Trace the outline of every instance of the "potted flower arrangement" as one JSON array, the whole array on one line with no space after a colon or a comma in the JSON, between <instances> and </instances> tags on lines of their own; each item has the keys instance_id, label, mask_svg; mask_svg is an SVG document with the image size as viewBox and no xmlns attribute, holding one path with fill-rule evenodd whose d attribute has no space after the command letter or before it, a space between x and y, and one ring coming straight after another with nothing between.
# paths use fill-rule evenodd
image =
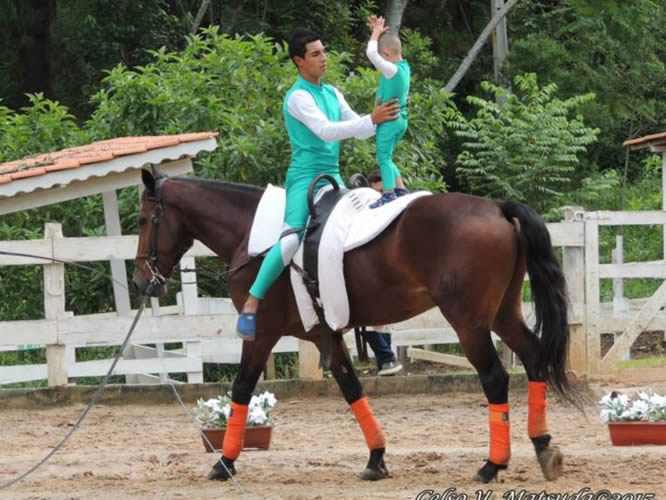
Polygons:
<instances>
[{"instance_id":1,"label":"potted flower arrangement","mask_svg":"<svg viewBox=\"0 0 666 500\"><path fill-rule=\"evenodd\" d=\"M613 391L605 395L599 402L601 409L600 415L602 422L608 424L612 445L623 446L643 444L659 444L666 445L666 397L650 392L640 392L633 398Z\"/></svg>"},{"instance_id":2,"label":"potted flower arrangement","mask_svg":"<svg viewBox=\"0 0 666 500\"><path fill-rule=\"evenodd\" d=\"M208 400L199 399L194 410L196 420L201 427L203 443L206 451L221 450L228 420L231 409L231 392ZM248 417L244 440L244 449L269 449L272 428L271 411L277 402L273 393L267 391L258 396L253 395L249 404Z\"/></svg>"}]
</instances>

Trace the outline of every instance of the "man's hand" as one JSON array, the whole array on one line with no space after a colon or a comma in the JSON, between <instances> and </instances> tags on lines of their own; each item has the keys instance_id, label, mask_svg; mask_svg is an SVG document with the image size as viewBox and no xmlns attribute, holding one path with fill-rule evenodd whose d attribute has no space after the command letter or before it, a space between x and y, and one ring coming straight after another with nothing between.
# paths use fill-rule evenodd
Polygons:
<instances>
[{"instance_id":1,"label":"man's hand","mask_svg":"<svg viewBox=\"0 0 666 500\"><path fill-rule=\"evenodd\" d=\"M394 120L399 117L400 110L400 106L397 98L395 98L381 104L379 99L376 101L375 106L371 114L372 123L377 125L387 121Z\"/></svg>"}]
</instances>

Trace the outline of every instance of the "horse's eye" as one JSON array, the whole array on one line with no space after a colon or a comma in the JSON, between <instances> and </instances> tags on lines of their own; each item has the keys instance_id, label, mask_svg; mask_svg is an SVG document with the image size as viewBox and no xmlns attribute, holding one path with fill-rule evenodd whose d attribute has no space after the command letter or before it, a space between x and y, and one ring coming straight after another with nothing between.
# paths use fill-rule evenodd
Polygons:
<instances>
[{"instance_id":1,"label":"horse's eye","mask_svg":"<svg viewBox=\"0 0 666 500\"><path fill-rule=\"evenodd\" d=\"M142 216L140 216L137 221L139 226L140 227L141 227L146 223L147 219L146 217Z\"/></svg>"}]
</instances>

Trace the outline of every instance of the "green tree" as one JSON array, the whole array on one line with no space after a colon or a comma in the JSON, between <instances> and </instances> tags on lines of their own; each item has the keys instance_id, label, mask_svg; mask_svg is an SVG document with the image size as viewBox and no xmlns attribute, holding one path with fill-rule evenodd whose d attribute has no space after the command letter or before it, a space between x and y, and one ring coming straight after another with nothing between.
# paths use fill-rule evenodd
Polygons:
<instances>
[{"instance_id":1,"label":"green tree","mask_svg":"<svg viewBox=\"0 0 666 500\"><path fill-rule=\"evenodd\" d=\"M582 106L594 99L593 93L561 100L554 96L558 86L552 84L539 88L535 74L515 77L515 92L511 93L489 82L484 82L481 86L499 102L471 96L467 100L479 110L475 118L461 121L457 133L464 139L463 150L458 157L458 172L474 192L496 198L510 198L526 202L538 211L543 211L566 190L573 189L579 157L585 152L587 146L595 141L599 131L585 126L581 115L572 115Z\"/></svg>"},{"instance_id":2,"label":"green tree","mask_svg":"<svg viewBox=\"0 0 666 500\"><path fill-rule=\"evenodd\" d=\"M16 160L28 155L44 153L82 144L86 139L86 135L80 128L66 107L54 101L46 99L41 94L27 95L30 104L17 113L4 106L0 106L0 162Z\"/></svg>"},{"instance_id":3,"label":"green tree","mask_svg":"<svg viewBox=\"0 0 666 500\"><path fill-rule=\"evenodd\" d=\"M666 4L652 0L634 0L630 2L619 0L525 0L518 3L511 17L510 54L507 72L511 75L533 72L538 74L541 81L557 83L560 94L566 97L593 92L597 99L586 104L583 111L590 126L600 128L599 141L590 147L584 162L592 171L595 165L602 169L624 167L624 153L620 145L625 139L663 130L666 126L666 27L663 22L666 11ZM641 165L637 162L631 162L630 177L638 175Z\"/></svg>"}]
</instances>

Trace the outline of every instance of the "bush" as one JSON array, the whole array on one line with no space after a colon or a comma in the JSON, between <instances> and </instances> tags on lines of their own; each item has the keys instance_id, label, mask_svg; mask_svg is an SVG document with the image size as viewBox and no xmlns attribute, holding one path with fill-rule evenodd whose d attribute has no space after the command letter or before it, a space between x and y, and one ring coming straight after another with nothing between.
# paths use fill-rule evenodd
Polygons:
<instances>
[{"instance_id":1,"label":"bush","mask_svg":"<svg viewBox=\"0 0 666 500\"><path fill-rule=\"evenodd\" d=\"M543 212L566 191L574 188L575 170L579 162L578 155L586 151L586 146L595 141L600 130L586 127L580 115L570 116L582 105L594 99L593 93L562 100L555 97L556 85L552 84L539 88L535 74L515 77L516 92L511 93L489 82L483 82L482 88L493 95L498 102L471 96L467 100L478 108L476 117L468 121L461 120L457 134L464 139L463 150L458 156L460 167L456 170L474 192L494 198L519 200L528 204L539 212Z\"/></svg>"}]
</instances>

